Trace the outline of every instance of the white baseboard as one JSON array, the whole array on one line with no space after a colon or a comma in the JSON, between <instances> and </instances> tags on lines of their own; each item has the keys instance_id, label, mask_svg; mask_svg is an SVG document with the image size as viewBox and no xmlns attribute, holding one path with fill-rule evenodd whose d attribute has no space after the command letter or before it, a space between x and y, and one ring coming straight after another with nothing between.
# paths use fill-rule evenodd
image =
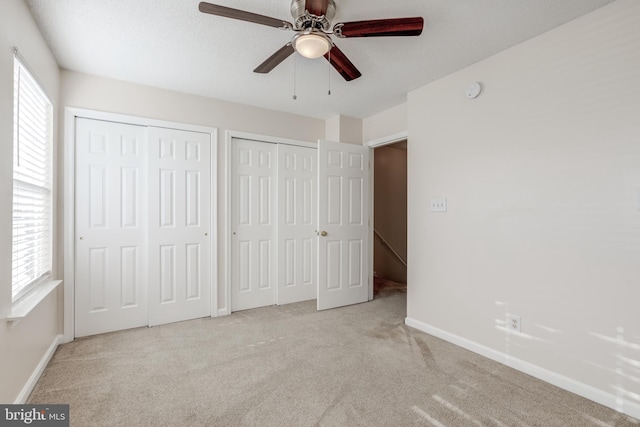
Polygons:
<instances>
[{"instance_id":1,"label":"white baseboard","mask_svg":"<svg viewBox=\"0 0 640 427\"><path fill-rule=\"evenodd\" d=\"M219 317L226 316L230 314L226 308L225 309L221 309L217 310L217 313L213 316L211 317Z\"/></svg>"},{"instance_id":2,"label":"white baseboard","mask_svg":"<svg viewBox=\"0 0 640 427\"><path fill-rule=\"evenodd\" d=\"M411 318L407 317L404 324L434 336L522 372L593 401L607 407L640 420L640 404L622 398L613 394L564 376L560 374L511 356L480 344Z\"/></svg>"},{"instance_id":3,"label":"white baseboard","mask_svg":"<svg viewBox=\"0 0 640 427\"><path fill-rule=\"evenodd\" d=\"M24 404L27 400L41 376L52 357L59 345L63 340L63 335L61 334L56 336L49 348L45 353L15 401L14 404Z\"/></svg>"}]
</instances>

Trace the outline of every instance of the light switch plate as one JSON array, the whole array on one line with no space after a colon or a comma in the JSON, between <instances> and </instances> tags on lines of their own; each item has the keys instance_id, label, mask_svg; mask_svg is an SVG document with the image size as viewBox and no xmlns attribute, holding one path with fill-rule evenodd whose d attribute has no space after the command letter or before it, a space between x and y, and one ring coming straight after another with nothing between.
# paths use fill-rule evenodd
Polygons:
<instances>
[{"instance_id":1,"label":"light switch plate","mask_svg":"<svg viewBox=\"0 0 640 427\"><path fill-rule=\"evenodd\" d=\"M430 208L431 208L431 212L447 212L447 199L445 198L439 198L435 199L431 199Z\"/></svg>"}]
</instances>

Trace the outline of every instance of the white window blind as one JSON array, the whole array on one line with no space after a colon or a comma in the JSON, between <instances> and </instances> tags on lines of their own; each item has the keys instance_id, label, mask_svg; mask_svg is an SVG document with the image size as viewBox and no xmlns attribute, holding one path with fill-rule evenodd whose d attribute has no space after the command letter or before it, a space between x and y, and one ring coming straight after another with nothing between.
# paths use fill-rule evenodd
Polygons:
<instances>
[{"instance_id":1,"label":"white window blind","mask_svg":"<svg viewBox=\"0 0 640 427\"><path fill-rule=\"evenodd\" d=\"M12 300L15 301L39 283L45 281L50 277L52 268L52 105L37 82L16 56L14 63L14 139L13 162L13 229L12 252Z\"/></svg>"}]
</instances>

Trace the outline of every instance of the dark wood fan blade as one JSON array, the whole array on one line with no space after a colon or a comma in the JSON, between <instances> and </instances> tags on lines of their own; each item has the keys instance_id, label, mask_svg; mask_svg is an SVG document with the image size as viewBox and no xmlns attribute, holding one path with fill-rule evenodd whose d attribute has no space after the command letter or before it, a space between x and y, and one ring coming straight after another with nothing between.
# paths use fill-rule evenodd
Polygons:
<instances>
[{"instance_id":1,"label":"dark wood fan blade","mask_svg":"<svg viewBox=\"0 0 640 427\"><path fill-rule=\"evenodd\" d=\"M335 34L339 37L365 37L388 36L417 36L421 34L423 29L424 21L423 17L413 17L409 18L400 18L349 22L336 24L334 27Z\"/></svg>"},{"instance_id":2,"label":"dark wood fan blade","mask_svg":"<svg viewBox=\"0 0 640 427\"><path fill-rule=\"evenodd\" d=\"M204 13L235 19L260 24L277 28L281 28L288 29L292 28L292 24L286 21L257 14L223 6L211 4L202 1L199 5L199 10Z\"/></svg>"},{"instance_id":3,"label":"dark wood fan blade","mask_svg":"<svg viewBox=\"0 0 640 427\"><path fill-rule=\"evenodd\" d=\"M305 9L310 13L317 16L323 16L327 12L329 0L306 0L305 5Z\"/></svg>"},{"instance_id":4,"label":"dark wood fan blade","mask_svg":"<svg viewBox=\"0 0 640 427\"><path fill-rule=\"evenodd\" d=\"M330 61L331 64L346 81L350 81L358 78L362 75L359 71L340 49L334 45L332 49L328 53L324 55L326 59Z\"/></svg>"},{"instance_id":5,"label":"dark wood fan blade","mask_svg":"<svg viewBox=\"0 0 640 427\"><path fill-rule=\"evenodd\" d=\"M256 68L253 72L260 73L268 73L287 58L293 53L294 53L294 49L291 43L287 43Z\"/></svg>"}]
</instances>

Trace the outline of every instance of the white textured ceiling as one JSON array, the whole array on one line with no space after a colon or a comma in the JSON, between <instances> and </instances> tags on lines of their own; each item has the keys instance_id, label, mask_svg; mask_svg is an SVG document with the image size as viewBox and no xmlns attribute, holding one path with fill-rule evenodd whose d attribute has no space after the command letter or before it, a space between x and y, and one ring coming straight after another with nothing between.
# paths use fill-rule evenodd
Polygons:
<instances>
[{"instance_id":1,"label":"white textured ceiling","mask_svg":"<svg viewBox=\"0 0 640 427\"><path fill-rule=\"evenodd\" d=\"M198 9L199 0L26 0L61 68L137 83L319 118L327 118L340 114L360 118L368 117L405 101L407 93L437 79L560 25L613 1L605 0L336 0L336 15L332 23L371 19L417 16L425 17L425 29L420 37L401 37L334 39L336 43L362 73L362 78L346 83L324 59L310 60L294 54L268 74L255 74L252 70L289 40L294 33L261 25L200 13ZM213 0L212 3L291 21L290 0ZM295 62L297 100L293 100ZM332 94L326 94L330 83Z\"/></svg>"}]
</instances>

